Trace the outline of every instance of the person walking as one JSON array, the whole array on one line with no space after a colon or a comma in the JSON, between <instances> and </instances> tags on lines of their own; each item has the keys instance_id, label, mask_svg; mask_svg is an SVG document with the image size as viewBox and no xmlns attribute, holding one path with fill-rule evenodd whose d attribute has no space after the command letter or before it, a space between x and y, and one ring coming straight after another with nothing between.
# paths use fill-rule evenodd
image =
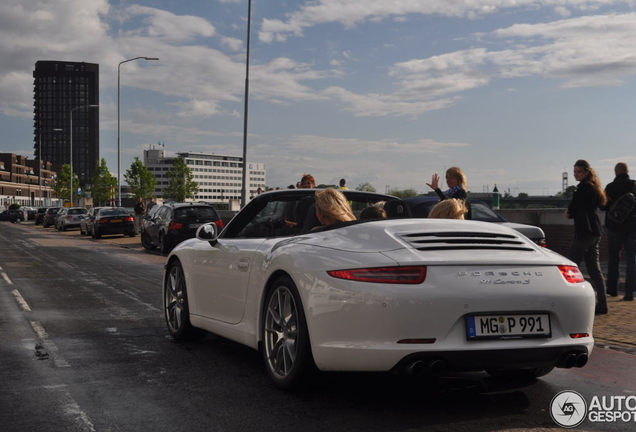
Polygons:
<instances>
[{"instance_id":1,"label":"person walking","mask_svg":"<svg viewBox=\"0 0 636 432\"><path fill-rule=\"evenodd\" d=\"M138 197L137 201L134 206L134 211L135 215L134 219L135 229L136 234L140 234L141 230L141 222L142 218L145 213L145 208L143 200L141 197Z\"/></svg>"},{"instance_id":2,"label":"person walking","mask_svg":"<svg viewBox=\"0 0 636 432\"><path fill-rule=\"evenodd\" d=\"M574 219L574 237L570 249L569 258L578 265L584 258L588 274L591 279L597 298L595 314L607 314L608 310L607 306L605 281L601 270L599 258L599 245L602 233L602 227L596 211L601 206L606 204L607 199L604 191L601 187L599 178L594 170L587 161L581 159L576 161L573 172L575 178L579 183L566 212L565 217L569 219Z\"/></svg>"},{"instance_id":3,"label":"person walking","mask_svg":"<svg viewBox=\"0 0 636 432\"><path fill-rule=\"evenodd\" d=\"M614 214L610 217L610 210L615 209L615 205L621 205L621 201L626 194L634 194L635 182L629 177L627 164L621 162L615 165L615 179L606 186L605 190L608 200L606 204L602 209L606 210L605 226L608 232L608 255L607 294L614 297L618 296L620 251L624 250L626 262L625 293L623 300L628 301L633 301L636 284L636 205L630 211L626 206L624 216L617 218L619 214L616 210ZM628 197L633 202L634 198Z\"/></svg>"}]
</instances>

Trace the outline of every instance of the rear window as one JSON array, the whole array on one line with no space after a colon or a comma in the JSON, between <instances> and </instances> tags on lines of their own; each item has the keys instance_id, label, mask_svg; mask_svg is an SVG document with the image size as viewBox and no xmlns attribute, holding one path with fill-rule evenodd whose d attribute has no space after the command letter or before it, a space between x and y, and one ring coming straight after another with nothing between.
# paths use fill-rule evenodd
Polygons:
<instances>
[{"instance_id":1,"label":"rear window","mask_svg":"<svg viewBox=\"0 0 636 432\"><path fill-rule=\"evenodd\" d=\"M49 212L52 214L56 214L61 210L58 208L54 209L50 209Z\"/></svg>"},{"instance_id":2,"label":"rear window","mask_svg":"<svg viewBox=\"0 0 636 432\"><path fill-rule=\"evenodd\" d=\"M99 211L99 215L102 216L109 216L124 215L128 216L130 214L124 209L103 209Z\"/></svg>"},{"instance_id":3,"label":"rear window","mask_svg":"<svg viewBox=\"0 0 636 432\"><path fill-rule=\"evenodd\" d=\"M85 209L72 209L68 211L68 214L74 215L81 214L86 214L87 212L87 210Z\"/></svg>"},{"instance_id":4,"label":"rear window","mask_svg":"<svg viewBox=\"0 0 636 432\"><path fill-rule=\"evenodd\" d=\"M175 209L175 219L214 219L219 218L214 208L201 206L199 207L187 207L179 208Z\"/></svg>"}]
</instances>

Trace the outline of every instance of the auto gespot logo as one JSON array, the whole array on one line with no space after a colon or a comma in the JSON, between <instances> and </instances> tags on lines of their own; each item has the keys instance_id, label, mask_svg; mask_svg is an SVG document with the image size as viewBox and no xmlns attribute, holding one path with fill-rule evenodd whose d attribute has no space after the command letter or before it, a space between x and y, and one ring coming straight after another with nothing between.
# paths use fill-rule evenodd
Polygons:
<instances>
[{"instance_id":1,"label":"auto gespot logo","mask_svg":"<svg viewBox=\"0 0 636 432\"><path fill-rule=\"evenodd\" d=\"M635 423L632 427L636 425L636 395L624 396L593 396L589 405L582 395L574 391L565 390L560 392L554 396L550 404L550 414L555 423L564 428L573 428L579 425L585 420L595 423Z\"/></svg>"}]
</instances>

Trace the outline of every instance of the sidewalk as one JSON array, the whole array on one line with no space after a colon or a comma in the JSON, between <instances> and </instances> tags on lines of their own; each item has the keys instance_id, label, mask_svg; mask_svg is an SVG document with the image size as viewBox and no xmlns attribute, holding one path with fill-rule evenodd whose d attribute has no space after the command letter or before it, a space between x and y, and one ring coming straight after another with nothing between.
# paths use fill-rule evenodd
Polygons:
<instances>
[{"instance_id":1,"label":"sidewalk","mask_svg":"<svg viewBox=\"0 0 636 432\"><path fill-rule=\"evenodd\" d=\"M596 315L593 332L596 347L609 348L631 353L636 355L636 300L631 302L621 301L624 295L624 281L625 267L624 262L621 262L620 273L621 277L619 285L618 296L614 297L607 296L608 308L608 315ZM601 265L604 276L607 276L607 261L602 261ZM582 264L581 270L585 271L585 264Z\"/></svg>"}]
</instances>

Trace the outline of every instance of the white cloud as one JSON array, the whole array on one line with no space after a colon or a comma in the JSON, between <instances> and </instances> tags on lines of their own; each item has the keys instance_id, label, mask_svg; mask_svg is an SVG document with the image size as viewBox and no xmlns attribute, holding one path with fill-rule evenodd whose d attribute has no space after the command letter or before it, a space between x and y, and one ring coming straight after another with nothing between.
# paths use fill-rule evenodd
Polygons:
<instances>
[{"instance_id":1,"label":"white cloud","mask_svg":"<svg viewBox=\"0 0 636 432\"><path fill-rule=\"evenodd\" d=\"M170 12L154 8L135 5L126 8L126 12L132 16L140 15L145 17L143 20L147 26L132 32L153 38L159 38L167 41L178 42L184 42L191 41L198 37L209 37L214 36L216 32L214 27L206 20L199 17L183 15L179 16Z\"/></svg>"},{"instance_id":2,"label":"white cloud","mask_svg":"<svg viewBox=\"0 0 636 432\"><path fill-rule=\"evenodd\" d=\"M563 6L558 6L554 8L554 12L561 16L565 17L569 17L571 15L571 11L567 8Z\"/></svg>"},{"instance_id":3,"label":"white cloud","mask_svg":"<svg viewBox=\"0 0 636 432\"><path fill-rule=\"evenodd\" d=\"M360 23L368 21L379 23L390 16L397 20L403 20L408 14L437 15L460 18L474 18L506 9L538 7L558 7L593 8L610 4L631 4L633 0L462 0L455 1L441 0L401 0L397 1L377 0L316 0L305 2L297 11L287 14L285 20L264 18L262 22L259 37L262 42L283 41L290 35L301 36L305 28L328 23L339 23L348 28Z\"/></svg>"},{"instance_id":4,"label":"white cloud","mask_svg":"<svg viewBox=\"0 0 636 432\"><path fill-rule=\"evenodd\" d=\"M241 39L229 37L222 37L221 41L221 45L227 48L232 51L239 51L243 49L243 42Z\"/></svg>"}]
</instances>

